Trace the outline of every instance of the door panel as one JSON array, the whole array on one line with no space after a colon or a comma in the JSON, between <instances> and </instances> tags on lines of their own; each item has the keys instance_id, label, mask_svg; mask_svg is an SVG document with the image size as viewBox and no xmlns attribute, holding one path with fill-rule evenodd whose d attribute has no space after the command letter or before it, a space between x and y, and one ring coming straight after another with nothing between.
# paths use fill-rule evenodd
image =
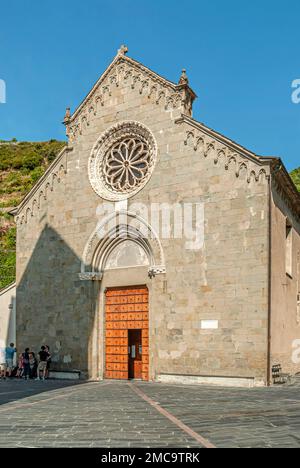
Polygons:
<instances>
[{"instance_id":1,"label":"door panel","mask_svg":"<svg viewBox=\"0 0 300 468\"><path fill-rule=\"evenodd\" d=\"M105 362L105 377L111 379L129 379L129 374L137 378L149 379L149 319L148 315L149 307L149 296L147 286L136 287L111 288L106 291L105 320ZM141 346L142 354L136 358L130 364L128 345L132 333L135 337L137 349Z\"/></svg>"},{"instance_id":2,"label":"door panel","mask_svg":"<svg viewBox=\"0 0 300 468\"><path fill-rule=\"evenodd\" d=\"M142 335L141 330L129 330L128 333L129 358L128 375L129 379L142 379L142 365L143 367L142 358Z\"/></svg>"}]
</instances>

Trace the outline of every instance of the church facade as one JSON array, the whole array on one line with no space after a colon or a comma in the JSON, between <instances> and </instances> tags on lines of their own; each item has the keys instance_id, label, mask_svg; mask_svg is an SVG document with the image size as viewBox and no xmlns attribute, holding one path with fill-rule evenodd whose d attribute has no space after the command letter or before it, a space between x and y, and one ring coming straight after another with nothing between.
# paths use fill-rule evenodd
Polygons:
<instances>
[{"instance_id":1,"label":"church facade","mask_svg":"<svg viewBox=\"0 0 300 468\"><path fill-rule=\"evenodd\" d=\"M272 157L261 157L193 119L192 106L196 97L183 70L178 84L168 81L128 56L126 47L121 47L116 57L74 113L67 109L64 120L69 142L44 175L14 212L17 225L17 342L19 350L27 346L37 350L41 344L50 345L53 365L57 371L80 370L83 377L97 379L122 379L137 378L167 382L218 383L229 385L265 385L271 382L272 364L281 364L284 371L294 373L300 370L296 346L300 338L299 279L300 225L300 197L280 159Z\"/></svg>"}]
</instances>

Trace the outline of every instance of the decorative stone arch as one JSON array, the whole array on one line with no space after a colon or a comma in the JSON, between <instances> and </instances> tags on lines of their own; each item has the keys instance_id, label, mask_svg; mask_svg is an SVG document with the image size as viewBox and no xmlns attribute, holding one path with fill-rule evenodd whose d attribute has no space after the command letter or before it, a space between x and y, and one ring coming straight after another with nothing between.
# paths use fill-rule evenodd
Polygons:
<instances>
[{"instance_id":1,"label":"decorative stone arch","mask_svg":"<svg viewBox=\"0 0 300 468\"><path fill-rule=\"evenodd\" d=\"M97 227L93 232L88 241L84 250L81 265L81 271L79 275L81 280L101 280L105 269L106 262L109 256L114 249L125 240L130 240L134 242L142 248L148 257L149 265L148 273L150 278L152 278L159 274L165 274L166 270L164 254L160 240L154 230L149 223L140 216L135 213L126 211L121 211L117 213L112 213L106 217Z\"/></svg>"},{"instance_id":2,"label":"decorative stone arch","mask_svg":"<svg viewBox=\"0 0 300 468\"><path fill-rule=\"evenodd\" d=\"M46 200L46 196L43 190L41 190L38 196L38 207L40 210L43 201Z\"/></svg>"},{"instance_id":3,"label":"decorative stone arch","mask_svg":"<svg viewBox=\"0 0 300 468\"><path fill-rule=\"evenodd\" d=\"M30 217L34 215L33 214L31 208L28 207L25 212L25 222L27 223Z\"/></svg>"},{"instance_id":4,"label":"decorative stone arch","mask_svg":"<svg viewBox=\"0 0 300 468\"><path fill-rule=\"evenodd\" d=\"M134 121L122 121L114 125L105 131L98 139L93 147L89 160L88 168L89 180L94 191L103 199L115 202L128 199L143 189L150 179L158 160L158 148L156 140L150 129L140 122ZM124 170L127 175L126 180L123 180L124 174ZM126 156L123 154L126 150Z\"/></svg>"}]
</instances>

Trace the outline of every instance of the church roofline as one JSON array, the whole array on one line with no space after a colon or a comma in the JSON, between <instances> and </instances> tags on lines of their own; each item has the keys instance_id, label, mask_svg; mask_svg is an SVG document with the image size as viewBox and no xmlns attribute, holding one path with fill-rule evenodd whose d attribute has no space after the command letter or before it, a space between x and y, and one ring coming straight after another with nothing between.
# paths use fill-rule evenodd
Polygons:
<instances>
[{"instance_id":1,"label":"church roofline","mask_svg":"<svg viewBox=\"0 0 300 468\"><path fill-rule=\"evenodd\" d=\"M222 134L210 128L190 117L185 115L183 115L174 122L178 124L185 123L198 130L206 134L215 140L230 147L235 151L239 152L243 156L261 166L269 166L272 177L284 192L294 210L300 219L300 194L297 189L281 158L274 156L260 156L240 145L234 141L226 137Z\"/></svg>"},{"instance_id":2,"label":"church roofline","mask_svg":"<svg viewBox=\"0 0 300 468\"><path fill-rule=\"evenodd\" d=\"M181 78L179 83L177 84L163 77L159 74L155 72L141 63L130 57L126 56L128 50L126 46L122 46L113 60L100 77L96 82L90 91L79 105L71 115L70 113L64 123L69 123L73 122L80 113L84 107L86 103L90 100L98 88L108 75L117 63L128 63L134 67L139 68L142 72L150 77L156 81L160 82L162 85L170 87L174 92L178 91L184 87L188 88L190 95L194 101L197 97L196 93L193 90L188 84L188 80L181 81L182 77L185 76L185 70L183 70L183 74ZM67 110L69 111L69 107Z\"/></svg>"},{"instance_id":3,"label":"church roofline","mask_svg":"<svg viewBox=\"0 0 300 468\"><path fill-rule=\"evenodd\" d=\"M178 124L186 123L199 130L206 134L217 141L221 143L231 147L233 150L237 151L245 157L251 160L257 164L268 165L270 161L274 159L273 157L263 157L258 155L237 143L233 140L216 131L202 123L186 115L182 114L183 115L174 122Z\"/></svg>"},{"instance_id":4,"label":"church roofline","mask_svg":"<svg viewBox=\"0 0 300 468\"><path fill-rule=\"evenodd\" d=\"M300 222L300 193L297 189L294 183L281 158L277 158L273 157L271 163L271 173L276 184L283 192L285 196L290 203L291 207L296 213L298 217L298 222Z\"/></svg>"},{"instance_id":5,"label":"church roofline","mask_svg":"<svg viewBox=\"0 0 300 468\"><path fill-rule=\"evenodd\" d=\"M22 209L35 193L37 192L44 182L46 180L53 170L59 163L64 155L73 150L73 148L68 146L67 145L62 149L54 160L49 166L43 175L42 175L23 199L20 204L16 207L9 211L9 215L10 214L14 216L18 215Z\"/></svg>"}]
</instances>

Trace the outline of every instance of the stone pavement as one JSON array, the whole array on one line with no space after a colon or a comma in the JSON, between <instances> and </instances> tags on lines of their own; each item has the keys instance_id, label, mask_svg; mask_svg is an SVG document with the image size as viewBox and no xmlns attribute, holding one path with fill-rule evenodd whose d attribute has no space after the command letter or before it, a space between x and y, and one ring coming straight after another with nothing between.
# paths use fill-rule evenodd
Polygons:
<instances>
[{"instance_id":1,"label":"stone pavement","mask_svg":"<svg viewBox=\"0 0 300 468\"><path fill-rule=\"evenodd\" d=\"M49 381L45 382L28 382L27 381L0 381L0 447L165 447L176 448L205 446L210 443L217 447L300 447L300 381L296 381L293 385L270 388L246 389L171 385L135 382L130 385L126 382L112 381L82 383Z\"/></svg>"}]
</instances>

